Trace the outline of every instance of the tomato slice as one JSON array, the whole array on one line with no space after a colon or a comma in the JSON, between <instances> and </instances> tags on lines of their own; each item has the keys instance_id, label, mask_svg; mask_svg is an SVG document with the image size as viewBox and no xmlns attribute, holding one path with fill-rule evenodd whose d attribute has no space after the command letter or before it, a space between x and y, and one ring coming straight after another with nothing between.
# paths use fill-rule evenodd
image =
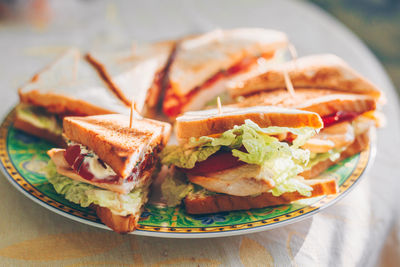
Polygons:
<instances>
[{"instance_id":1,"label":"tomato slice","mask_svg":"<svg viewBox=\"0 0 400 267\"><path fill-rule=\"evenodd\" d=\"M190 101L200 90L204 90L208 88L215 83L221 79L225 77L230 77L248 69L254 64L255 64L260 57L246 57L240 61L229 68L218 72L213 76L207 80L201 85L191 90L188 94L184 96L180 96L176 95L169 84L166 89L166 93L163 105L163 111L167 116L172 117L176 117L182 112L182 108L185 103ZM271 58L274 54L267 54L262 56L265 58Z\"/></svg>"},{"instance_id":2,"label":"tomato slice","mask_svg":"<svg viewBox=\"0 0 400 267\"><path fill-rule=\"evenodd\" d=\"M240 161L236 156L235 158L229 150L229 152L223 151L219 151L211 156L207 159L201 162L197 162L194 168L190 169L186 169L180 168L179 169L186 173L194 175L203 175L209 173L220 171L228 169L242 165L247 163Z\"/></svg>"},{"instance_id":3,"label":"tomato slice","mask_svg":"<svg viewBox=\"0 0 400 267\"><path fill-rule=\"evenodd\" d=\"M352 120L358 116L360 115L360 113L349 111L338 111L336 113L322 117L323 123L324 123L324 127L328 127L336 123L346 121Z\"/></svg>"}]
</instances>

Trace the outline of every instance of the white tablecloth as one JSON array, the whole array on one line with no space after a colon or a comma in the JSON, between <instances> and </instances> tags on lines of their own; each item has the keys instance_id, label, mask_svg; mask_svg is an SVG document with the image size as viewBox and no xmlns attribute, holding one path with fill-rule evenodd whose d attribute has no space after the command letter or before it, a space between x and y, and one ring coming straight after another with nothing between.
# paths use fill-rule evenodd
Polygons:
<instances>
[{"instance_id":1,"label":"white tablecloth","mask_svg":"<svg viewBox=\"0 0 400 267\"><path fill-rule=\"evenodd\" d=\"M33 74L51 60L68 45L76 45L83 48L116 45L134 40L153 40L177 37L184 34L200 32L220 27L257 26L284 30L296 46L300 55L325 52L332 52L344 58L352 66L379 86L387 94L388 102L384 109L388 122L387 127L378 131L377 154L374 165L354 190L335 205L304 221L278 229L249 235L198 240L178 240L119 235L71 221L47 210L30 201L16 190L0 176L0 265L46 265L85 266L100 265L211 266L375 266L382 254L385 266L395 266L400 263L398 219L399 206L397 197L400 191L399 120L399 104L394 89L379 63L360 41L341 25L315 7L298 1L225 1L139 1L135 2L55 1L50 3L54 7L49 24L40 19L30 26L0 23L0 114L4 114L17 103L16 89ZM386 240L388 245L381 251Z\"/></svg>"}]
</instances>

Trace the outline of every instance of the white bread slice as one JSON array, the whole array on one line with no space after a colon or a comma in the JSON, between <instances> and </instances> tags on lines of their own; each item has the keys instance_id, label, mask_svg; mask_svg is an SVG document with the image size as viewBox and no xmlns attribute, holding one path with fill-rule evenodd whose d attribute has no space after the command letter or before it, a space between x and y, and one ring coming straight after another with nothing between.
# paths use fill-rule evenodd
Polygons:
<instances>
[{"instance_id":1,"label":"white bread slice","mask_svg":"<svg viewBox=\"0 0 400 267\"><path fill-rule=\"evenodd\" d=\"M321 117L333 114L339 111L348 111L362 113L375 110L377 105L376 100L372 96L366 95L342 93L332 90L327 90L320 88L299 88L295 90L295 94L294 98L286 89L278 90L265 91L247 97L232 105L234 107L251 107L255 105L259 106L266 105L270 105L289 108L294 108L318 113Z\"/></svg>"},{"instance_id":2,"label":"white bread slice","mask_svg":"<svg viewBox=\"0 0 400 267\"><path fill-rule=\"evenodd\" d=\"M255 77L252 77L245 81L232 85L230 91L233 96L246 95L253 94L262 91L286 88L283 71L286 70L295 89L298 87L308 88L306 87L315 87L342 91L350 93L370 95L377 99L382 96L382 92L373 84L350 67L345 61L337 56L330 54L322 54L298 58L297 60L288 62L271 67L265 72Z\"/></svg>"},{"instance_id":3,"label":"white bread slice","mask_svg":"<svg viewBox=\"0 0 400 267\"><path fill-rule=\"evenodd\" d=\"M24 119L19 117L17 112L13 124L14 127L37 137L45 139L55 144L60 147L64 147L65 143L61 135L56 134L46 129L38 127L28 121L24 120Z\"/></svg>"},{"instance_id":4,"label":"white bread slice","mask_svg":"<svg viewBox=\"0 0 400 267\"><path fill-rule=\"evenodd\" d=\"M234 168L212 173L207 173L207 176L192 175L188 174L187 176L189 181L193 183L201 186L209 191L221 193L238 196L247 196L259 194L263 192L266 192L273 188L275 184L272 179L260 179L254 178L259 175L261 168L260 166L252 164L246 164Z\"/></svg>"},{"instance_id":5,"label":"white bread slice","mask_svg":"<svg viewBox=\"0 0 400 267\"><path fill-rule=\"evenodd\" d=\"M138 210L135 214L131 214L124 216L118 215L113 213L109 208L101 207L95 204L93 208L96 212L96 214L102 222L110 228L115 232L122 234L128 233L134 231L137 227L140 216L142 212L142 208ZM148 192L147 192L143 203L147 203L147 196Z\"/></svg>"},{"instance_id":6,"label":"white bread slice","mask_svg":"<svg viewBox=\"0 0 400 267\"><path fill-rule=\"evenodd\" d=\"M383 96L381 91L373 84L350 67L343 59L331 54L321 54L298 58L297 60L288 62L271 67L266 71L259 75L240 82L231 86L230 91L233 96L247 95L256 93L262 91L286 88L283 71L286 70L295 89L299 87L306 88L321 88L342 91L349 93L369 95L377 99Z\"/></svg>"},{"instance_id":7,"label":"white bread slice","mask_svg":"<svg viewBox=\"0 0 400 267\"><path fill-rule=\"evenodd\" d=\"M21 102L45 107L50 113L80 115L90 115L116 113L129 114L129 107L124 104L108 87L103 81L96 71L87 61L83 59L79 51L75 48L71 48L64 53L61 57L34 76L32 80L18 90Z\"/></svg>"},{"instance_id":8,"label":"white bread slice","mask_svg":"<svg viewBox=\"0 0 400 267\"><path fill-rule=\"evenodd\" d=\"M246 119L250 119L261 127L263 128L271 126L288 127L298 128L303 127L311 127L317 129L319 129L323 127L322 121L318 114L310 112L269 106L254 106L256 107L243 108L223 107L221 115L217 109L188 112L177 118L176 125L176 135L178 139L184 139L192 137L197 137L215 134L219 134L231 129L236 125L243 125Z\"/></svg>"},{"instance_id":9,"label":"white bread slice","mask_svg":"<svg viewBox=\"0 0 400 267\"><path fill-rule=\"evenodd\" d=\"M130 106L133 98L135 101L136 107L142 115L145 110L155 108L158 103L161 87L161 83L163 79L166 66L175 45L175 41L167 41L150 44L134 45L129 49L109 52L92 51L86 54L87 59L91 62L101 75L120 98L124 102Z\"/></svg>"},{"instance_id":10,"label":"white bread slice","mask_svg":"<svg viewBox=\"0 0 400 267\"><path fill-rule=\"evenodd\" d=\"M225 70L237 63L247 56L259 56L263 54L267 54L286 47L288 42L286 35L282 32L258 28L238 28L229 30L216 30L197 36L187 38L181 41L177 48L176 54L169 71L169 82L172 89L176 95L181 96L187 95L191 91L202 84L221 70Z\"/></svg>"},{"instance_id":11,"label":"white bread slice","mask_svg":"<svg viewBox=\"0 0 400 267\"><path fill-rule=\"evenodd\" d=\"M114 114L110 115L104 115L84 117L68 117L64 118L63 126L65 136L70 140L83 145L94 151L100 159L101 159L111 167L117 175L124 179L128 177L137 163L141 162L146 154L153 151L156 153L160 151L168 141L171 129L170 124L163 122L147 119L133 119L132 128L129 128L129 116Z\"/></svg>"},{"instance_id":12,"label":"white bread slice","mask_svg":"<svg viewBox=\"0 0 400 267\"><path fill-rule=\"evenodd\" d=\"M192 214L204 214L238 210L247 210L255 208L260 208L285 204L288 204L298 200L332 194L336 194L338 190L336 181L333 177L329 179L317 179L305 180L304 182L313 188L311 196L309 197L304 196L297 192L285 193L278 197L274 196L270 193L263 193L257 196L233 196L225 194L216 194L210 195L199 193L190 193L184 200L185 208L187 213Z\"/></svg>"}]
</instances>

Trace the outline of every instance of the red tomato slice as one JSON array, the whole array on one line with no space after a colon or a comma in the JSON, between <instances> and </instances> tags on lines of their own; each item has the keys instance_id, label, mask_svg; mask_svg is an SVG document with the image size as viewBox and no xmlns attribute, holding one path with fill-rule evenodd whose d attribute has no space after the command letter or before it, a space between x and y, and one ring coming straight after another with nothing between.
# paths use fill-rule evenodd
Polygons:
<instances>
[{"instance_id":1,"label":"red tomato slice","mask_svg":"<svg viewBox=\"0 0 400 267\"><path fill-rule=\"evenodd\" d=\"M233 157L232 152L219 151L211 156L206 160L201 162L197 162L194 168L190 169L180 169L185 172L189 174L198 175L202 175L227 169L242 165L247 163L240 161L237 157Z\"/></svg>"},{"instance_id":2,"label":"red tomato slice","mask_svg":"<svg viewBox=\"0 0 400 267\"><path fill-rule=\"evenodd\" d=\"M334 124L339 122L352 120L358 116L360 115L360 113L349 111L340 111L333 114L322 117L323 123L324 123L324 127L328 127Z\"/></svg>"}]
</instances>

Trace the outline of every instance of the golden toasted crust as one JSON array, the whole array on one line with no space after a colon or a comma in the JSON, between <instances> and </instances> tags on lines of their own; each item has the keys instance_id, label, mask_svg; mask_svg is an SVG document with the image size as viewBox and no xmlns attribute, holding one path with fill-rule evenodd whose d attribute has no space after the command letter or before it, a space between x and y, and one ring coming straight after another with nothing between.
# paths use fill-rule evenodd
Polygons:
<instances>
[{"instance_id":1,"label":"golden toasted crust","mask_svg":"<svg viewBox=\"0 0 400 267\"><path fill-rule=\"evenodd\" d=\"M256 105L270 105L289 108L293 108L315 112L322 116L333 114L339 111L350 111L360 113L362 113L376 109L376 101L372 96L352 94L342 93L339 94L338 91L319 89L321 88L299 88L295 90L295 98L286 90L274 90L258 93L240 100L238 103L231 105L237 107L250 107Z\"/></svg>"},{"instance_id":2,"label":"golden toasted crust","mask_svg":"<svg viewBox=\"0 0 400 267\"><path fill-rule=\"evenodd\" d=\"M137 227L137 226L141 212L140 211L135 214L131 214L126 216L124 216L113 214L111 210L107 208L101 207L95 204L94 208L96 212L97 215L102 222L114 231L121 234L128 233L134 231Z\"/></svg>"},{"instance_id":3,"label":"golden toasted crust","mask_svg":"<svg viewBox=\"0 0 400 267\"><path fill-rule=\"evenodd\" d=\"M86 146L90 148L120 176L124 179L129 176L136 163L141 161L148 150L161 149L168 140L171 127L168 123L147 119L135 119L133 122L133 127L129 129L129 117L123 115L114 114L108 115L82 117L68 117L64 118L63 126L65 136L70 140Z\"/></svg>"},{"instance_id":4,"label":"golden toasted crust","mask_svg":"<svg viewBox=\"0 0 400 267\"><path fill-rule=\"evenodd\" d=\"M85 101L68 97L64 95L57 94L51 93L43 93L38 90L32 90L28 92L24 93L20 90L18 91L21 103L25 103L43 107L51 113L67 115L85 116L92 115L108 114L115 113L105 109L91 104Z\"/></svg>"},{"instance_id":5,"label":"golden toasted crust","mask_svg":"<svg viewBox=\"0 0 400 267\"><path fill-rule=\"evenodd\" d=\"M303 127L312 127L318 129L323 126L322 121L318 114L294 110L280 110L273 107L269 109L264 110L258 107L253 107L253 109L243 110L243 113L234 113L224 112L223 114L216 116L210 116L196 117L195 119L181 120L182 117L178 118L176 124L176 134L179 139L204 136L222 133L233 128L236 125L240 125L244 124L246 119L249 119L263 128L271 126L288 127L298 128Z\"/></svg>"},{"instance_id":6,"label":"golden toasted crust","mask_svg":"<svg viewBox=\"0 0 400 267\"><path fill-rule=\"evenodd\" d=\"M30 123L20 119L17 115L14 121L14 127L18 129L38 137L49 141L55 144L60 147L65 147L66 145L61 135L57 135L45 129L39 128L31 124Z\"/></svg>"},{"instance_id":7,"label":"golden toasted crust","mask_svg":"<svg viewBox=\"0 0 400 267\"><path fill-rule=\"evenodd\" d=\"M378 88L354 70L345 62L340 58L334 55L314 55L305 57L270 68L265 72L255 77L250 78L231 89L231 92L234 96L251 94L262 91L286 88L283 72L285 68L289 75L291 81L295 89L299 87L316 87L347 92L350 93L371 95L376 99L380 98L382 94Z\"/></svg>"},{"instance_id":8,"label":"golden toasted crust","mask_svg":"<svg viewBox=\"0 0 400 267\"><path fill-rule=\"evenodd\" d=\"M333 114L339 111L346 111L360 113L371 111L376 109L376 100L369 96L355 95L330 95L315 100L302 105L304 106L299 105L299 109L315 112L322 116Z\"/></svg>"},{"instance_id":9,"label":"golden toasted crust","mask_svg":"<svg viewBox=\"0 0 400 267\"><path fill-rule=\"evenodd\" d=\"M370 134L369 131L367 131L357 136L355 140L347 149L342 152L339 159L335 161L331 161L330 159L320 162L311 168L311 169L304 172L300 174L303 178L309 179L313 178L317 176L330 167L343 160L358 153L359 153L367 148L369 143L370 137L369 139Z\"/></svg>"},{"instance_id":10,"label":"golden toasted crust","mask_svg":"<svg viewBox=\"0 0 400 267\"><path fill-rule=\"evenodd\" d=\"M294 201L306 198L309 198L296 192L285 193L278 197L273 196L271 193L264 193L254 197L248 196L246 197L232 196L224 194L208 195L204 196L196 195L187 196L184 200L186 212L190 214L203 214L237 210L246 210L256 208L260 208L284 204L288 204ZM337 194L337 185L335 179L326 179L324 180L311 180L310 185L313 189L311 197L315 197L330 194Z\"/></svg>"}]
</instances>

